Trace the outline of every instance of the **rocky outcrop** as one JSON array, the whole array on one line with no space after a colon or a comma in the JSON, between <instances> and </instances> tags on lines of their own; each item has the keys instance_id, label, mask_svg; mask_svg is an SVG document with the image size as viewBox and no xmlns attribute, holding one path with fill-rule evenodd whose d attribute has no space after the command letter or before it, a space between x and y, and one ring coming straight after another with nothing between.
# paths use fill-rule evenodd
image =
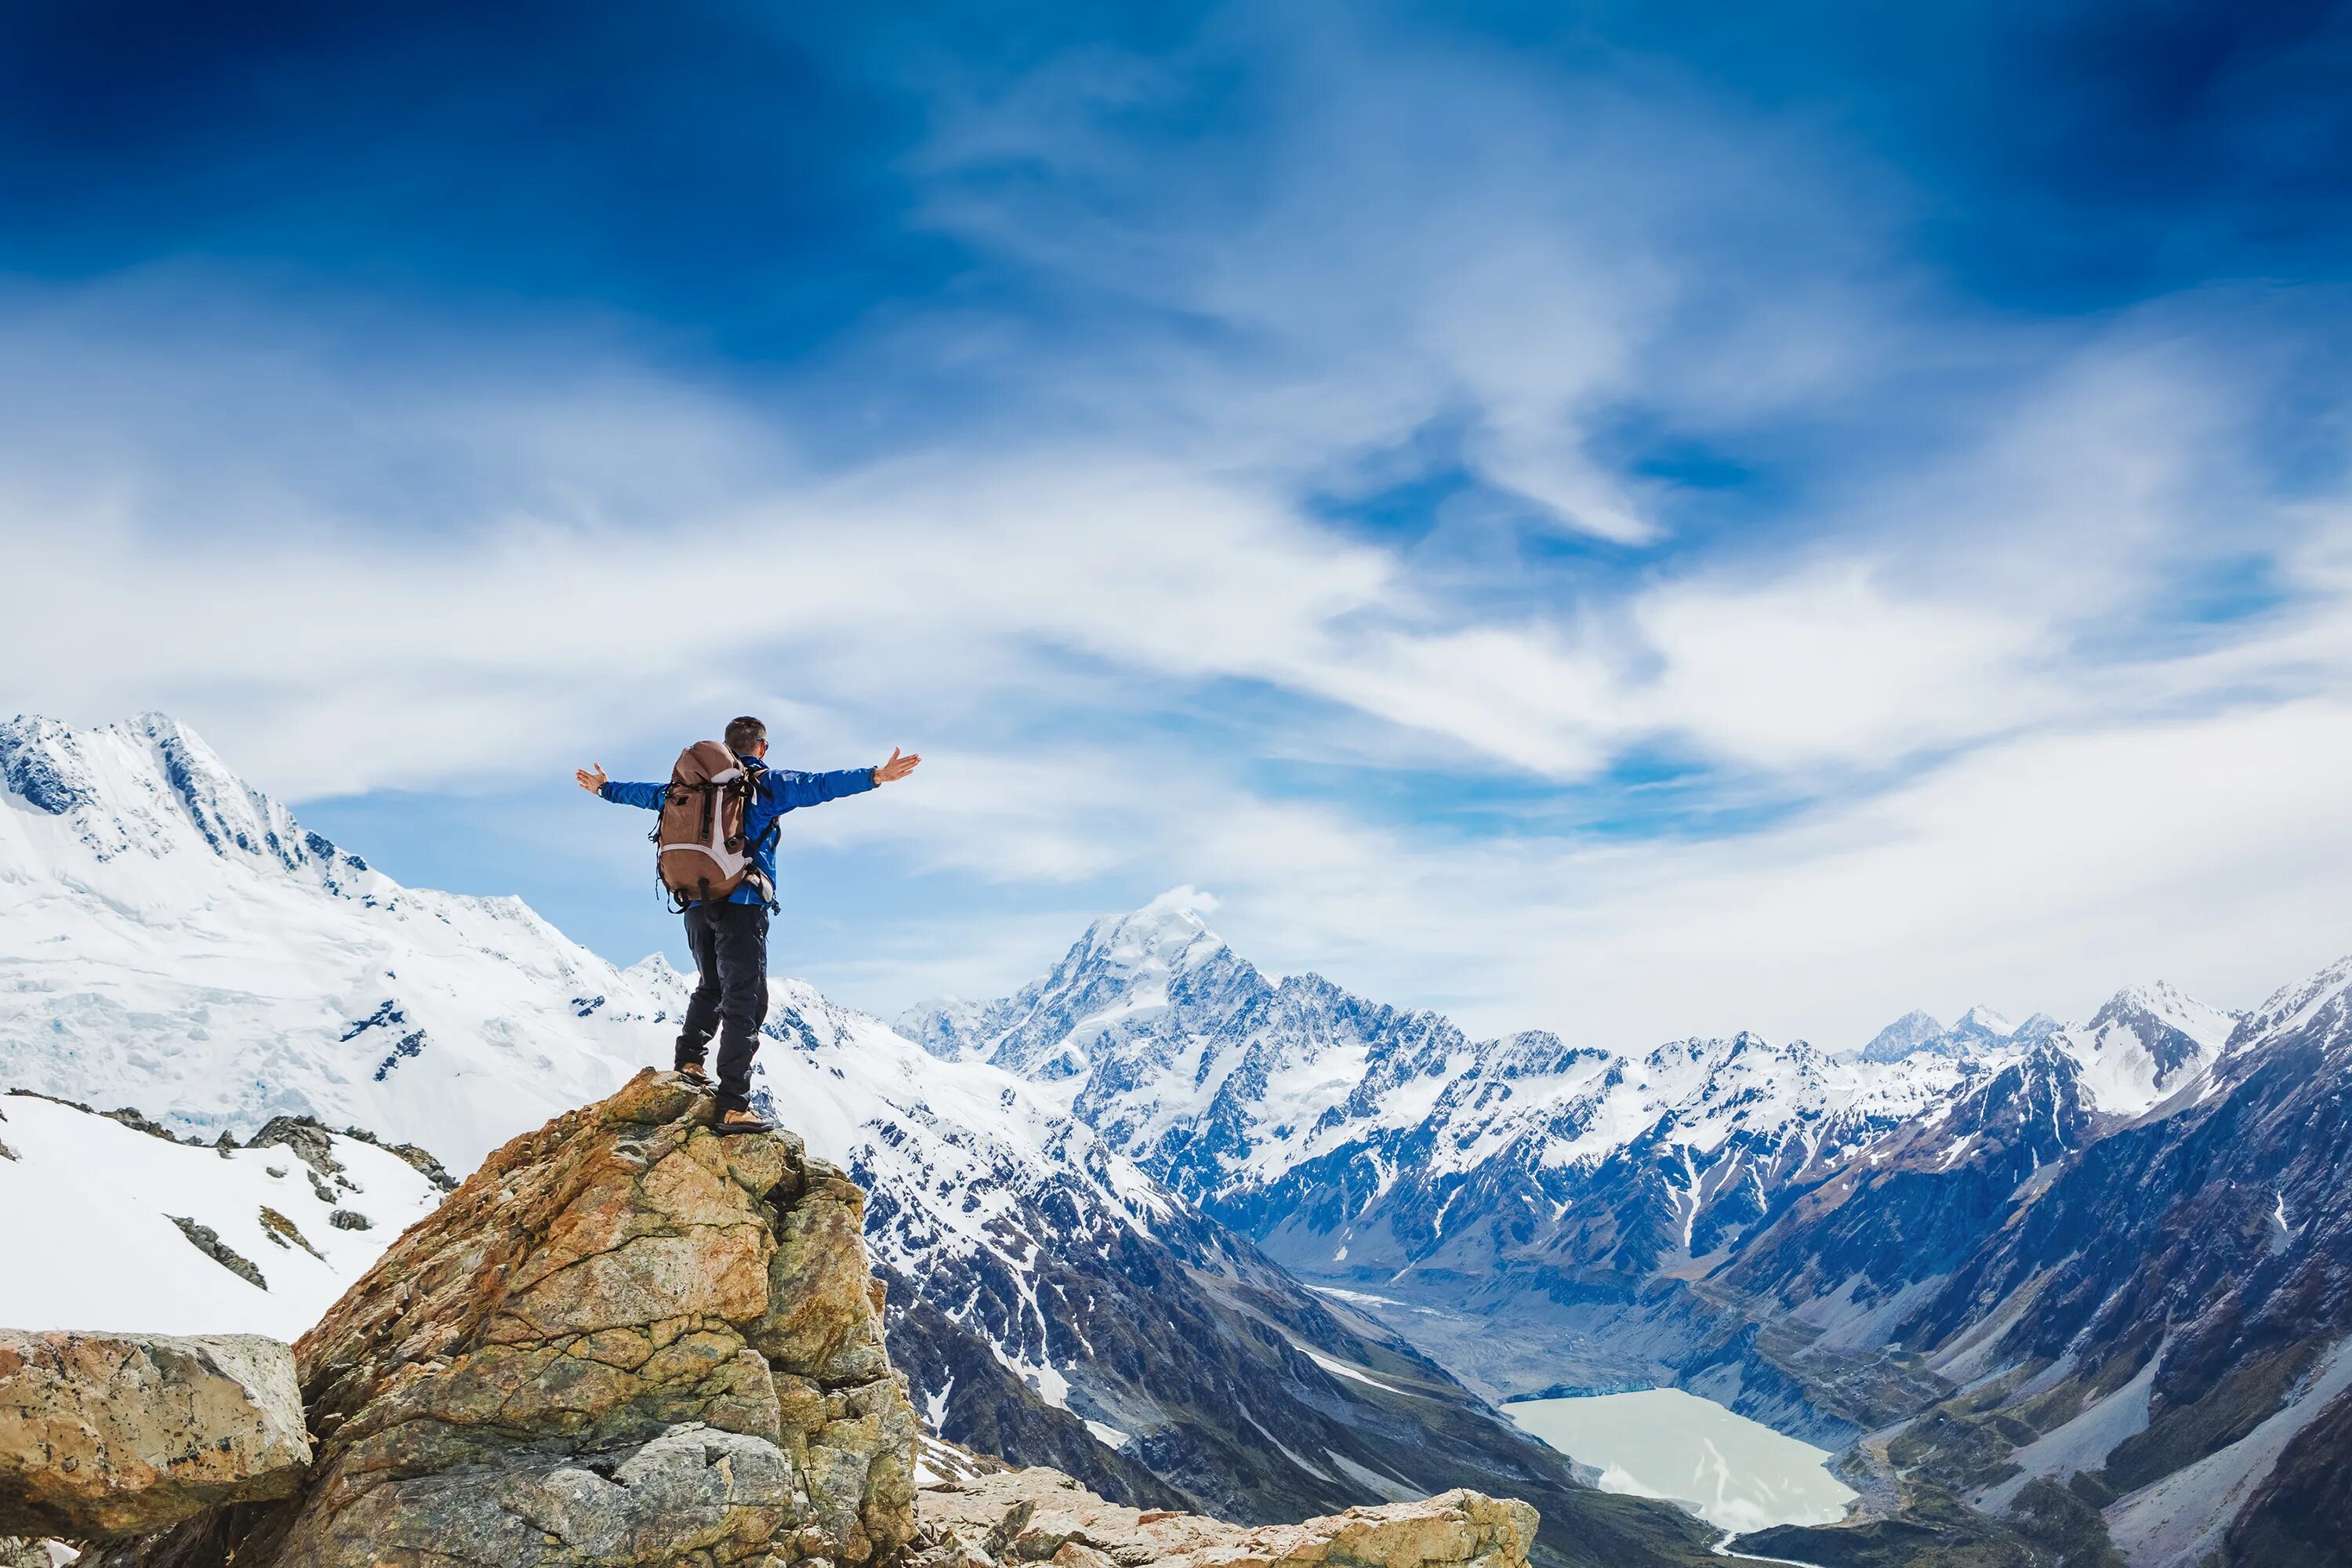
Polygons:
<instances>
[{"instance_id":1,"label":"rocky outcrop","mask_svg":"<svg viewBox=\"0 0 2352 1568\"><path fill-rule=\"evenodd\" d=\"M310 1482L286 1503L216 1511L107 1561L248 1568L480 1564L611 1568L659 1563L728 1568L824 1559L845 1568L891 1560L914 1535L915 1415L884 1351L881 1299L860 1237L864 1194L789 1133L719 1138L709 1128L710 1100L675 1076L647 1071L604 1101L562 1116L497 1151L433 1215L411 1228L296 1347L304 1405L320 1447Z\"/></svg>"},{"instance_id":2,"label":"rocky outcrop","mask_svg":"<svg viewBox=\"0 0 2352 1568\"><path fill-rule=\"evenodd\" d=\"M97 1538L155 1531L220 1503L288 1497L297 1489L310 1458L291 1352L283 1343L249 1335L198 1338L0 1331L0 1535Z\"/></svg>"},{"instance_id":3,"label":"rocky outcrop","mask_svg":"<svg viewBox=\"0 0 2352 1568\"><path fill-rule=\"evenodd\" d=\"M1305 1568L1325 1564L1360 1568L1526 1568L1538 1527L1537 1510L1526 1503L1458 1489L1420 1500L1359 1508L1301 1523L1248 1528L1186 1512L1137 1510L1107 1501L1056 1471L1034 1468L970 1476L926 1487L919 1502L924 1535L909 1568L975 1568L1049 1563L1056 1568L1141 1568L1157 1563L1191 1568Z\"/></svg>"},{"instance_id":4,"label":"rocky outcrop","mask_svg":"<svg viewBox=\"0 0 2352 1568\"><path fill-rule=\"evenodd\" d=\"M333 1152L332 1136L323 1123L312 1117L279 1115L268 1121L245 1147L285 1146L309 1167L314 1183L323 1184L342 1178L341 1185L350 1188L342 1163ZM443 1191L454 1191L457 1184L434 1154L414 1144L388 1142L362 1129L346 1126L340 1135L383 1148L414 1168Z\"/></svg>"}]
</instances>

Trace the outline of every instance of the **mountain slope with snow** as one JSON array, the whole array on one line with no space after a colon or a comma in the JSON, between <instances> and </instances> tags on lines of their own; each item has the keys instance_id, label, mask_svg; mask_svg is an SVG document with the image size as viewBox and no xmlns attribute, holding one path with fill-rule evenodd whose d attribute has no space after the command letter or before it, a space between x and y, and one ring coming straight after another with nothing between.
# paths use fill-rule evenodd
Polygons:
<instances>
[{"instance_id":1,"label":"mountain slope with snow","mask_svg":"<svg viewBox=\"0 0 2352 1568\"><path fill-rule=\"evenodd\" d=\"M1958 1093L1969 1069L1939 1055L1884 1064L1829 1058L1801 1042L1778 1047L1756 1037L1671 1042L1637 1057L1570 1045L1540 1031L1478 1043L1434 1014L1402 1012L1353 996L1312 974L1269 982L1180 904L1162 900L1131 916L1097 921L1046 977L999 1003L932 1005L909 1013L900 1026L943 1057L986 1060L1029 1078L1156 1175L1260 1240L1289 1266L1336 1282L1371 1288L1413 1274L1495 1280L1522 1264L1639 1279L1672 1258L1696 1259L1729 1245L1783 1183L1833 1167Z\"/></svg>"},{"instance_id":2,"label":"mountain slope with snow","mask_svg":"<svg viewBox=\"0 0 2352 1568\"><path fill-rule=\"evenodd\" d=\"M908 1283L918 1303L893 1314L893 1348L938 1426L952 1440L1002 1449L1010 1421L1003 1373L1181 1492L1255 1520L1343 1506L1349 1498L1413 1496L1482 1477L1556 1511L1559 1551L1592 1561L1653 1562L1674 1547L1651 1518L1574 1485L1562 1458L1527 1442L1393 1331L1340 1302L1310 1293L1255 1247L1167 1190L1055 1100L1058 1079L1034 1086L982 1061L941 1062L872 1018L833 1005L800 983L782 984L768 1031L792 1049L762 1052L765 1089L780 1112L873 1192L867 1235L884 1278ZM940 1332L950 1324L988 1352L982 1362Z\"/></svg>"},{"instance_id":3,"label":"mountain slope with snow","mask_svg":"<svg viewBox=\"0 0 2352 1568\"><path fill-rule=\"evenodd\" d=\"M240 782L200 740L168 718L155 715L88 731L30 716L0 726L0 1016L6 1082L77 1101L136 1104L194 1131L251 1131L276 1115L309 1115L424 1146L462 1171L518 1130L608 1092L647 1058L645 1037L679 994L677 978L658 958L625 972L576 946L517 900L472 898L404 888L296 822L284 807Z\"/></svg>"},{"instance_id":4,"label":"mountain slope with snow","mask_svg":"<svg viewBox=\"0 0 2352 1568\"><path fill-rule=\"evenodd\" d=\"M1789 1215L1741 1261L1742 1284L1790 1303L1819 1301L1826 1279L1868 1275L1885 1298L1882 1338L1925 1358L1949 1391L1885 1445L1885 1461L1912 1486L1935 1485L1998 1508L2039 1478L2098 1508L2116 1547L2137 1565L2339 1561L2352 1445L2352 1216L2341 1174L2352 1158L2352 959L2275 994L2213 1049L2214 1021L2155 993L2127 993L2103 1011L2098 1036L2136 1012L2156 1014L2178 1037L2143 1029L2139 1045L2180 1087L2144 1115L2052 1157L2076 1121L2063 1091L2087 1077L2077 1058L2053 1050L2039 1058L2050 1095L2010 1094L1984 1140L2000 1162L1981 1182L1911 1164L1814 1197L1818 1213ZM1839 1237L1888 1234L1869 1210L1901 1204L1907 1247L1901 1268L1835 1252ZM1930 1231L1913 1219L1937 1193L1947 1214L1967 1200L1974 1222ZM1804 1531L1780 1531L1765 1550L1802 1556L1824 1543Z\"/></svg>"},{"instance_id":5,"label":"mountain slope with snow","mask_svg":"<svg viewBox=\"0 0 2352 1568\"><path fill-rule=\"evenodd\" d=\"M1683 1563L1696 1552L1697 1527L1667 1509L1582 1488L1565 1458L1528 1438L1387 1328L1303 1287L1248 1243L1162 1185L1070 1110L1043 1055L1036 1083L984 1061L946 1062L795 982L778 982L754 1092L869 1190L867 1237L893 1294L891 1332L921 1407L943 1435L1069 1470L1115 1496L1207 1505L1228 1517L1269 1521L1467 1484L1535 1498L1551 1521L1546 1553L1560 1562ZM0 729L0 1084L147 1110L184 1133L250 1132L276 1115L307 1114L425 1145L463 1172L488 1149L667 1057L687 983L656 960L623 971L578 948L516 900L468 899L404 888L299 825L168 718L90 730L21 717ZM150 1308L137 1271L152 1254L205 1287L190 1299L204 1323L291 1335L331 1297L358 1241L320 1247L331 1268L281 1259L265 1206L315 1238L317 1216L275 1205L277 1152L217 1154L21 1097L43 1138L8 1168L26 1211L83 1212L121 1229L121 1268L83 1273L69 1228L26 1218L14 1258L55 1280L83 1279L84 1297L0 1296L0 1312L140 1318ZM71 1173L74 1145L129 1173L106 1204L86 1205ZM184 1217L157 1158L197 1173ZM205 1226L207 1252L173 1221Z\"/></svg>"},{"instance_id":6,"label":"mountain slope with snow","mask_svg":"<svg viewBox=\"0 0 2352 1568\"><path fill-rule=\"evenodd\" d=\"M952 1438L1072 1470L1110 1492L1264 1519L1459 1483L1520 1492L1545 1508L1558 1561L1682 1562L1692 1539L1650 1505L1598 1498L1466 1393L1672 1382L1824 1442L1878 1429L1893 1491L1931 1483L1999 1509L2038 1475L2095 1500L2137 1564L2192 1546L2237 1563L2305 1539L2332 1505L2352 1422L2352 1234L2338 1175L2352 1153L2346 964L2287 989L2241 1019L2154 984L2120 992L2084 1023L1912 1014L1848 1057L1743 1034L1618 1053L1538 1031L1478 1042L1441 1016L1358 998L1314 974L1269 979L1214 935L1184 890L1094 925L1043 978L999 1002L929 1004L890 1026L779 982L757 1090L869 1189L868 1236L891 1289L893 1338L929 1418ZM687 983L656 961L623 971L574 946L518 903L405 889L299 825L167 719L91 731L21 718L0 728L0 1079L65 1098L147 1109L184 1132L247 1134L284 1112L368 1127L470 1164L482 1150L663 1058ZM285 1141L220 1153L21 1094L0 1100L0 1256L32 1268L0 1286L0 1310L148 1326L295 1328L428 1192L415 1167L362 1141L286 1133L334 1157L341 1186ZM359 1232L331 1219L354 1185L382 1210Z\"/></svg>"},{"instance_id":7,"label":"mountain slope with snow","mask_svg":"<svg viewBox=\"0 0 2352 1568\"><path fill-rule=\"evenodd\" d=\"M289 1341L309 1328L401 1232L436 1205L442 1192L426 1174L394 1152L358 1139L319 1131L294 1143L229 1147L187 1143L61 1102L20 1093L0 1096L0 1322L30 1331L66 1328L175 1334L257 1332Z\"/></svg>"},{"instance_id":8,"label":"mountain slope with snow","mask_svg":"<svg viewBox=\"0 0 2352 1568\"><path fill-rule=\"evenodd\" d=\"M2136 1563L2167 1563L2176 1536L2210 1547L2231 1531L2306 1531L2351 1418L2335 1400L2352 1243L2321 1170L2339 1170L2352 1058L2300 1045L2341 1013L2341 974L2324 974L2239 1019L2157 984L2120 991L2083 1024L1973 1008L1951 1027L1915 1013L1850 1058L1754 1037L1676 1041L1634 1055L1573 1046L1544 1032L1475 1042L1441 1017L1381 1006L1311 975L1266 979L1175 901L1094 925L1046 976L1003 1001L918 1008L905 1026L939 1054L1019 1070L1153 1174L1259 1242L1287 1267L1375 1313L1491 1393L1678 1383L1790 1430L1834 1444L1933 1410L1977 1431L1988 1399L2027 1435L2063 1424L2050 1398L2090 1402L2154 1366L2148 1433L2111 1457L2053 1434L2050 1453L2080 1453L2117 1495L2107 1513ZM1980 1481L1914 1436L1904 1472ZM2245 1339L2231 1304L2257 1300L2274 1350ZM2166 1336L2194 1336L2194 1359L2148 1359ZM1843 1551L1818 1537L1799 1557ZM2005 1507L2017 1488L1975 1494ZM2108 1447L2137 1428L2117 1417ZM2195 1175L2222 1157L2227 1178Z\"/></svg>"}]
</instances>

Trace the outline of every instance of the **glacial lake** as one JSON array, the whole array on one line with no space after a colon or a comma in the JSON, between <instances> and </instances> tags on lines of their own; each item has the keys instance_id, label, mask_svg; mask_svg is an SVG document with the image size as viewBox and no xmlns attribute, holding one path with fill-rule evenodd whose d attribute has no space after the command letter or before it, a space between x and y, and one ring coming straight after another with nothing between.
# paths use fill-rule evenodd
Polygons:
<instances>
[{"instance_id":1,"label":"glacial lake","mask_svg":"<svg viewBox=\"0 0 2352 1568\"><path fill-rule=\"evenodd\" d=\"M1630 1393L1508 1403L1501 1407L1522 1429L1598 1471L1602 1489L1677 1501L1726 1531L1747 1531L1778 1524L1826 1524L1843 1519L1846 1503L1858 1495L1825 1468L1830 1454L1680 1389L1661 1388Z\"/></svg>"}]
</instances>

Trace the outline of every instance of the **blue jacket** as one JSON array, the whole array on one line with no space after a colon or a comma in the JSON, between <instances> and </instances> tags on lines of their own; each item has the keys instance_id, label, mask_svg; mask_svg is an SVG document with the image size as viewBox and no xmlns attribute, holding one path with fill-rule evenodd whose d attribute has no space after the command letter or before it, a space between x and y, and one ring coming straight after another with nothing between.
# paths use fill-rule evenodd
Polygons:
<instances>
[{"instance_id":1,"label":"blue jacket","mask_svg":"<svg viewBox=\"0 0 2352 1568\"><path fill-rule=\"evenodd\" d=\"M782 813L874 789L876 785L873 768L853 768L824 773L807 773L770 767L755 757L738 757L752 772L757 792L746 814L745 831L752 846L753 862L770 888L778 888L775 857L777 834L771 830ZM659 811L668 784L607 781L599 794L608 801ZM763 900L748 880L729 897L731 903L760 903Z\"/></svg>"}]
</instances>

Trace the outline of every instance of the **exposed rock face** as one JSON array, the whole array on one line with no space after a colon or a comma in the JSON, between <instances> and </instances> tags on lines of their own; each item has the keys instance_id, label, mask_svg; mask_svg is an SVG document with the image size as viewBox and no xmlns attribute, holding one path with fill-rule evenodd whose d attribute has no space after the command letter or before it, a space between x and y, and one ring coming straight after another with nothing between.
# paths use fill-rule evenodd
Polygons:
<instances>
[{"instance_id":1,"label":"exposed rock face","mask_svg":"<svg viewBox=\"0 0 2352 1568\"><path fill-rule=\"evenodd\" d=\"M75 1549L64 1542L29 1540L15 1537L0 1537L0 1568L57 1568L59 1562L71 1562L77 1553Z\"/></svg>"},{"instance_id":2,"label":"exposed rock face","mask_svg":"<svg viewBox=\"0 0 2352 1568\"><path fill-rule=\"evenodd\" d=\"M1189 1513L1136 1510L1106 1501L1056 1471L1035 1468L978 1476L927 1488L919 1500L925 1541L915 1568L978 1568L978 1564L1053 1563L1057 1568L1144 1568L1148 1564L1181 1564L1187 1568L1306 1568L1322 1563L1361 1568L1525 1568L1538 1524L1535 1508L1460 1489L1419 1500L1358 1509L1295 1524L1246 1528Z\"/></svg>"},{"instance_id":3,"label":"exposed rock face","mask_svg":"<svg viewBox=\"0 0 2352 1568\"><path fill-rule=\"evenodd\" d=\"M0 1331L0 1534L88 1539L157 1531L219 1503L289 1496L311 1457L290 1352L283 1343L253 1336L192 1338Z\"/></svg>"},{"instance_id":4,"label":"exposed rock face","mask_svg":"<svg viewBox=\"0 0 2352 1568\"><path fill-rule=\"evenodd\" d=\"M562 1116L499 1150L430 1217L411 1229L296 1347L304 1401L320 1447L310 1483L289 1503L213 1515L111 1561L186 1564L414 1565L762 1564L819 1558L856 1565L888 1560L914 1535L915 1415L882 1345L881 1300L860 1237L864 1194L790 1135L717 1137L707 1127L710 1102L673 1075L646 1072L605 1101Z\"/></svg>"}]
</instances>

